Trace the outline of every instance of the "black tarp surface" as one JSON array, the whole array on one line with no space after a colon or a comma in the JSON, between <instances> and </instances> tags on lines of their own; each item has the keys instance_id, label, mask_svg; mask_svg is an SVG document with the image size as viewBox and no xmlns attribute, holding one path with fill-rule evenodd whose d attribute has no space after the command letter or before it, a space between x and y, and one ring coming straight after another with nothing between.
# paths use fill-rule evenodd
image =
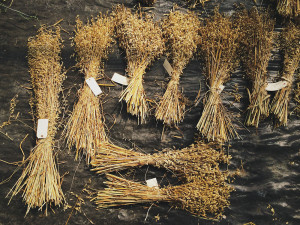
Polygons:
<instances>
[{"instance_id":1,"label":"black tarp surface","mask_svg":"<svg viewBox=\"0 0 300 225\"><path fill-rule=\"evenodd\" d=\"M93 174L85 164L84 159L74 162L74 154L66 149L62 138L58 132L56 144L60 175L64 177L62 187L69 207L48 209L48 216L34 209L24 218L26 209L20 195L12 200L9 205L6 195L21 174L20 170L7 182L0 186L0 224L67 224L92 224L158 224L242 224L250 222L257 224L300 224L300 177L299 173L300 151L300 119L292 114L287 127L274 129L272 118L261 122L258 129L244 127L245 110L248 104L246 87L249 83L244 78L244 74L239 67L225 87L222 96L223 102L235 118L235 122L242 139L231 141L229 151L233 158L231 168L243 167L245 172L234 181L236 191L232 193L230 207L225 211L223 219L219 222L200 219L180 210L176 210L164 203L138 205L101 210L97 210L81 191L87 183L92 188L103 188L104 177ZM36 0L16 1L12 1L11 8L29 15L35 15L38 19L24 17L18 12L1 7L0 26L0 124L8 119L10 101L16 94L18 102L14 113L19 113L19 120L2 129L0 135L0 159L9 162L21 161L23 157L19 147L21 140L28 134L27 138L21 145L27 157L35 142L34 124L31 116L29 103L30 95L30 79L27 62L27 41L30 36L34 36L41 24L51 25L62 19L61 25L64 44L62 58L65 68L69 69L64 84L64 93L65 107L62 114L62 128L76 100L76 93L83 81L83 75L76 69L72 68L75 64L75 58L70 56L74 53L70 39L72 37L77 14L84 20L101 12L109 12L114 4L122 3L131 8L136 5L136 1L98 0ZM193 143L196 131L195 126L200 117L203 106L201 101L187 112L184 121L179 125L179 129L165 128L151 116L145 125L137 125L137 119L126 113L126 105L118 102L122 87L118 86L104 89L103 106L110 139L116 144L126 147L136 147L150 153L168 147L183 148ZM195 58L185 69L180 81L184 94L193 104L201 85L201 98L207 90L200 62ZM163 95L168 76L163 67L164 56L148 69L144 79L146 93L149 98L155 99ZM115 71L123 75L127 64L121 50L115 45L105 65L106 83ZM236 1L232 0L218 1L213 0L205 4L204 8L198 6L197 11L204 17L208 16L216 5L220 4L220 11L229 14L233 13L234 3L244 3L248 8L255 4L251 1ZM163 170L144 167L137 169L123 172L140 181L155 177L163 184L170 183ZM182 1L157 0L153 8L146 9L153 12L156 20L162 18L176 3L183 8L187 8ZM269 81L273 81L280 70L282 61L277 50L273 50L268 70L270 74ZM0 161L0 180L6 180L17 167ZM243 98L240 103L235 102L232 93L236 83ZM72 210L77 200L76 194L85 199L81 206L81 211ZM277 17L275 31L280 32L282 19ZM2 4L9 5L10 1L6 0ZM293 102L289 109L293 108Z\"/></svg>"}]
</instances>

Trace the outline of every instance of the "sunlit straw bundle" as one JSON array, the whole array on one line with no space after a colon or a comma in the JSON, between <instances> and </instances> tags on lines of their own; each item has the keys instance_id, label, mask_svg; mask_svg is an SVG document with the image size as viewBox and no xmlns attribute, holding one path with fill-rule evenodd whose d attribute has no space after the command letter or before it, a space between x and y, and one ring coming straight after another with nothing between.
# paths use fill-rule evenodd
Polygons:
<instances>
[{"instance_id":1,"label":"sunlit straw bundle","mask_svg":"<svg viewBox=\"0 0 300 225\"><path fill-rule=\"evenodd\" d=\"M89 163L91 157L93 157L95 153L95 149L103 143L107 141L107 137L105 131L105 127L103 121L102 106L99 100L99 97L95 96L85 81L78 93L79 97L78 101L74 107L72 114L66 126L66 138L69 148L75 146L76 150L76 160L82 150L85 155L87 163ZM74 40L75 50L77 54L78 67L80 67L81 71L84 75L85 79L92 78L96 80L102 76L101 68L103 65L102 61L107 57L109 47L112 41L113 29L113 22L110 17L100 15L95 19L93 19L84 26L78 17L77 22Z\"/></svg>"},{"instance_id":2,"label":"sunlit straw bundle","mask_svg":"<svg viewBox=\"0 0 300 225\"><path fill-rule=\"evenodd\" d=\"M269 113L269 105L270 97L265 89L267 85L267 68L269 60L271 54L273 35L274 22L267 13L259 13L257 8L252 8L250 11L242 10L237 14L237 19L241 29L241 34L240 39L242 55L241 60L245 71L248 78L252 84L251 92L248 90L249 98L249 107L248 105L245 124L248 126L253 126L258 127L259 121L264 118L268 117Z\"/></svg>"},{"instance_id":3,"label":"sunlit straw bundle","mask_svg":"<svg viewBox=\"0 0 300 225\"><path fill-rule=\"evenodd\" d=\"M287 126L288 111L288 107L290 98L290 94L292 89L292 83L294 79L294 74L299 65L300 57L300 29L291 23L288 27L283 30L281 37L281 48L283 52L284 56L284 62L282 74L281 79L287 81L288 85L276 92L276 94L271 104L271 110L270 108L271 113L275 115L276 121L276 125L279 126L283 125Z\"/></svg>"},{"instance_id":4,"label":"sunlit straw bundle","mask_svg":"<svg viewBox=\"0 0 300 225\"><path fill-rule=\"evenodd\" d=\"M237 40L238 34L237 30L233 29L233 25L230 18L222 16L216 9L215 14L206 20L206 26L200 29L201 41L199 46L200 50L200 55L204 58L205 68L205 75L207 79L209 88L208 96L206 99L202 115L197 125L197 128L203 136L207 138L208 141L213 140L221 142L225 142L238 135L233 125L229 114L222 102L220 95L221 87L230 77L230 75L233 70L236 59Z\"/></svg>"},{"instance_id":5,"label":"sunlit straw bundle","mask_svg":"<svg viewBox=\"0 0 300 225\"><path fill-rule=\"evenodd\" d=\"M298 0L277 0L277 9L278 13L286 17L296 17L300 15L300 1Z\"/></svg>"},{"instance_id":6,"label":"sunlit straw bundle","mask_svg":"<svg viewBox=\"0 0 300 225\"><path fill-rule=\"evenodd\" d=\"M184 98L179 90L179 82L180 76L183 72L184 69L192 57L196 50L199 39L198 31L200 26L200 22L197 16L192 13L184 13L177 11L173 12L170 12L169 16L163 22L162 27L164 36L167 41L166 45L168 58L171 62L172 68L173 70L171 79L168 84L167 89L156 110L155 115L156 119L162 120L164 124L172 125L173 124L177 124L184 118L185 105Z\"/></svg>"},{"instance_id":7,"label":"sunlit straw bundle","mask_svg":"<svg viewBox=\"0 0 300 225\"><path fill-rule=\"evenodd\" d=\"M28 205L26 215L31 208L37 207L41 210L45 205L46 209L49 204L59 205L64 201L64 196L61 187L61 179L56 165L54 148L55 140L54 138L57 130L57 121L59 114L59 94L63 87L61 87L64 77L61 71L62 67L60 55L62 45L60 35L60 31L58 27L55 33L43 27L39 29L38 34L34 37L29 39L28 44L28 60L31 78L34 94L34 106L36 119L48 119L48 134L46 138L37 140L36 145L32 150L28 158L21 165L26 165L20 177L9 193L11 198L21 192L25 203Z\"/></svg>"},{"instance_id":8,"label":"sunlit straw bundle","mask_svg":"<svg viewBox=\"0 0 300 225\"><path fill-rule=\"evenodd\" d=\"M124 100L127 104L127 112L138 117L140 123L144 123L148 112L148 105L143 86L143 76L147 67L164 51L164 43L161 30L158 24L153 22L153 19L148 15L142 16L144 15L138 13L132 14L131 11L123 6L117 6L114 10L116 25L116 35L119 41L119 46L125 50L127 61L127 73L131 79L126 89L122 92L120 100Z\"/></svg>"},{"instance_id":9,"label":"sunlit straw bundle","mask_svg":"<svg viewBox=\"0 0 300 225\"><path fill-rule=\"evenodd\" d=\"M164 202L169 202L176 207L187 211L198 216L209 218L219 218L222 214L225 208L229 206L228 198L230 197L230 192L234 190L225 182L229 173L220 171L218 167L213 169L208 169L207 173L198 176L191 179L193 181L177 186L169 186L161 188L149 187L140 183L127 180L113 175L107 174L108 181L105 182L108 187L107 189L98 191L92 201L94 201L98 208L105 208L117 206L161 201Z\"/></svg>"}]
</instances>

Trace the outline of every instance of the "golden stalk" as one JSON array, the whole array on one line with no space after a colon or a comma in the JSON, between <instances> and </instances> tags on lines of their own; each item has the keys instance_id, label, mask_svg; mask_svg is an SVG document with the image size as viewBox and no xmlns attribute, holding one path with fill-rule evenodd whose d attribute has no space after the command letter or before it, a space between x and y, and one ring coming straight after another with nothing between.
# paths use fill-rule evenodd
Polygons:
<instances>
[{"instance_id":1,"label":"golden stalk","mask_svg":"<svg viewBox=\"0 0 300 225\"><path fill-rule=\"evenodd\" d=\"M300 1L298 0L278 0L277 6L277 10L280 15L287 17L293 17L295 18L299 16L300 14Z\"/></svg>"},{"instance_id":2,"label":"golden stalk","mask_svg":"<svg viewBox=\"0 0 300 225\"><path fill-rule=\"evenodd\" d=\"M230 73L233 71L236 59L236 54L238 33L237 29L234 29L230 18L222 16L216 9L214 16L206 20L206 26L200 29L200 36L201 42L199 46L200 50L200 56L204 57L205 69L205 75L207 78L209 85L209 90L201 117L197 125L197 128L206 139L221 142L225 142L230 140L230 139L238 136L227 110L223 105L220 95L220 89L224 82L226 82L230 77Z\"/></svg>"},{"instance_id":3,"label":"golden stalk","mask_svg":"<svg viewBox=\"0 0 300 225\"><path fill-rule=\"evenodd\" d=\"M170 125L174 124L176 125L184 118L185 105L184 98L179 90L179 80L183 70L189 62L196 50L199 39L198 30L200 26L200 22L196 15L190 12L188 13L182 13L178 11L170 12L169 16L163 22L162 27L164 36L167 42L167 53L169 60L171 60L173 69L171 79L168 85L165 93L156 109L155 116L157 120L162 120L164 124Z\"/></svg>"},{"instance_id":4,"label":"golden stalk","mask_svg":"<svg viewBox=\"0 0 300 225\"><path fill-rule=\"evenodd\" d=\"M62 45L60 35L60 29L56 27L56 32L48 30L42 26L35 37L29 39L28 44L28 59L32 84L34 93L34 100L33 98L36 119L48 119L48 134L46 138L37 140L36 146L32 149L28 158L24 160L21 166L26 165L20 177L8 194L12 198L22 191L22 195L24 200L27 205L26 215L31 208L37 207L41 210L49 205L60 205L64 200L64 196L61 187L61 182L59 173L56 165L54 149L55 136L57 128L56 126L59 113L59 94L62 90L61 86L65 76L61 73L62 67L60 55Z\"/></svg>"},{"instance_id":5,"label":"golden stalk","mask_svg":"<svg viewBox=\"0 0 300 225\"><path fill-rule=\"evenodd\" d=\"M271 113L275 116L276 122L276 126L287 125L288 113L288 107L290 98L290 94L292 89L292 83L294 79L294 74L297 69L299 65L300 57L300 46L299 42L300 38L300 29L296 26L291 23L290 25L283 30L281 37L281 48L283 52L284 56L284 61L283 70L281 78L289 83L288 85L276 92L275 96L271 104L271 110L270 108Z\"/></svg>"},{"instance_id":6,"label":"golden stalk","mask_svg":"<svg viewBox=\"0 0 300 225\"><path fill-rule=\"evenodd\" d=\"M66 126L65 132L67 144L69 148L76 147L76 155L75 159L77 159L81 151L86 155L87 164L89 164L90 159L95 155L95 151L98 146L107 141L107 137L105 132L105 128L103 120L102 107L99 97L95 96L89 87L85 82L82 88L78 93L79 97L78 101L75 105L71 116ZM74 40L75 50L77 54L78 65L85 76L85 79L92 78L96 80L102 76L101 71L102 63L103 59L107 58L108 50L112 41L113 27L113 22L111 18L100 14L96 19L93 19L84 26L78 17L77 22Z\"/></svg>"},{"instance_id":7,"label":"golden stalk","mask_svg":"<svg viewBox=\"0 0 300 225\"><path fill-rule=\"evenodd\" d=\"M132 14L131 11L123 6L118 5L114 10L116 29L116 35L119 41L119 46L126 51L125 52L128 64L127 69L127 73L131 79L127 87L120 96L120 101L124 100L127 104L127 111L133 115L137 116L140 123L145 123L148 112L148 105L143 86L143 78L146 68L157 58L161 55L164 49L164 43L161 30L158 24L153 22L153 19L148 15L143 16L141 13Z\"/></svg>"}]
</instances>

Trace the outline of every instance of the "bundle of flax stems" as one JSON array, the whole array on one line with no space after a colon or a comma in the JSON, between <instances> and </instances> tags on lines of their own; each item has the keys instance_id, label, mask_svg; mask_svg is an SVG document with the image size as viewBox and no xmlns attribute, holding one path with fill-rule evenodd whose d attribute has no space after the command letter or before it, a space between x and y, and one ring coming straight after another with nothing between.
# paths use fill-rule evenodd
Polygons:
<instances>
[{"instance_id":1,"label":"bundle of flax stems","mask_svg":"<svg viewBox=\"0 0 300 225\"><path fill-rule=\"evenodd\" d=\"M25 203L28 205L26 215L31 208L39 207L40 211L45 206L47 210L48 204L59 205L64 201L64 196L61 187L61 179L56 165L54 148L55 140L55 136L57 129L57 122L59 114L59 94L62 89L61 85L64 79L64 75L62 72L62 64L60 63L61 41L59 28L54 32L42 26L35 37L29 39L28 44L28 60L31 78L34 94L33 100L36 119L48 119L48 126L47 137L43 139L37 139L36 146L32 149L28 158L22 162L21 166L26 165L20 177L9 193L11 198L21 192Z\"/></svg>"},{"instance_id":2,"label":"bundle of flax stems","mask_svg":"<svg viewBox=\"0 0 300 225\"><path fill-rule=\"evenodd\" d=\"M129 168L147 165L151 165L160 168L162 167L172 172L180 178L187 179L186 175L194 175L203 174L207 169L217 167L222 162L228 163L231 156L226 156L223 151L215 151L210 145L199 142L180 150L166 149L160 152L152 154L146 154L119 147L111 148L110 146L107 148L98 148L96 157L91 161L91 165L95 168L91 169L99 174L127 169Z\"/></svg>"},{"instance_id":3,"label":"bundle of flax stems","mask_svg":"<svg viewBox=\"0 0 300 225\"><path fill-rule=\"evenodd\" d=\"M65 132L66 136L67 144L70 148L75 146L76 150L76 160L82 150L85 155L86 155L87 164L94 155L97 147L107 141L103 119L102 106L98 96L97 98L85 81L82 87L78 92L79 99L75 105L71 116L66 126ZM108 50L112 41L113 29L113 22L110 17L101 14L95 19L93 19L84 26L78 17L76 22L77 22L74 40L75 50L77 54L78 67L80 68L86 79L93 78L96 80L100 78L102 73L101 67L103 66L102 60L106 58L108 54Z\"/></svg>"},{"instance_id":4,"label":"bundle of flax stems","mask_svg":"<svg viewBox=\"0 0 300 225\"><path fill-rule=\"evenodd\" d=\"M233 28L231 18L222 16L215 8L215 14L206 20L206 26L200 29L201 42L199 46L200 54L203 58L205 65L205 75L208 81L209 89L208 96L206 99L202 115L197 125L197 128L206 139L221 142L225 142L238 135L233 125L229 114L222 102L220 94L222 85L230 78L230 74L233 70L235 64L236 58L237 40L238 34L237 30Z\"/></svg>"},{"instance_id":5,"label":"bundle of flax stems","mask_svg":"<svg viewBox=\"0 0 300 225\"><path fill-rule=\"evenodd\" d=\"M295 18L299 16L300 14L300 0L277 0L277 10L279 14L286 17L290 17Z\"/></svg>"},{"instance_id":6,"label":"bundle of flax stems","mask_svg":"<svg viewBox=\"0 0 300 225\"><path fill-rule=\"evenodd\" d=\"M170 12L169 16L162 23L163 34L167 42L166 46L168 59L172 62L172 72L171 79L168 84L167 89L156 110L155 115L156 119L162 120L164 124L170 125L174 124L176 125L184 118L185 104L184 99L179 90L179 82L180 76L195 52L199 41L199 37L198 30L200 26L200 22L197 16L192 13L184 13L177 11L173 12Z\"/></svg>"},{"instance_id":7,"label":"bundle of flax stems","mask_svg":"<svg viewBox=\"0 0 300 225\"><path fill-rule=\"evenodd\" d=\"M175 186L169 186L161 188L151 187L109 174L106 175L108 180L104 183L109 187L104 190L99 190L91 200L94 201L98 208L107 208L116 206L127 205L142 203L148 203L160 201L165 202L169 202L176 207L187 211L198 216L209 218L220 218L225 208L229 206L229 202L228 199L233 188L229 186L226 182L228 176L228 172L223 172L217 167L213 169L207 168L207 172L205 173L189 179L191 181L184 184Z\"/></svg>"},{"instance_id":8,"label":"bundle of flax stems","mask_svg":"<svg viewBox=\"0 0 300 225\"><path fill-rule=\"evenodd\" d=\"M122 92L120 100L124 100L127 104L127 111L133 115L137 116L140 123L145 123L146 115L147 117L149 107L146 98L143 86L143 76L147 67L158 57L161 55L164 49L164 41L162 36L162 32L158 24L153 22L153 19L147 13L144 17L141 13L132 14L131 11L123 6L118 5L113 12L115 16L116 29L116 35L118 39L120 47L125 50L127 61L127 73L130 77L130 81L126 89Z\"/></svg>"},{"instance_id":9,"label":"bundle of flax stems","mask_svg":"<svg viewBox=\"0 0 300 225\"><path fill-rule=\"evenodd\" d=\"M276 92L275 96L271 104L271 110L270 108L271 113L275 116L276 120L276 126L287 125L288 111L289 99L292 88L292 83L294 79L294 74L297 69L299 65L300 57L300 28L291 23L290 22L289 26L284 29L281 35L281 48L284 55L284 61L282 74L281 79L287 81L288 85Z\"/></svg>"},{"instance_id":10,"label":"bundle of flax stems","mask_svg":"<svg viewBox=\"0 0 300 225\"><path fill-rule=\"evenodd\" d=\"M269 113L269 105L270 97L266 91L267 81L267 68L272 49L274 21L269 17L268 13L259 13L256 7L248 11L242 8L236 15L237 24L239 24L241 32L240 38L241 50L241 61L247 76L252 84L252 88L251 93L248 89L249 99L249 104L247 111L245 124L248 126L253 126L258 127L259 121L264 118L268 117Z\"/></svg>"}]
</instances>

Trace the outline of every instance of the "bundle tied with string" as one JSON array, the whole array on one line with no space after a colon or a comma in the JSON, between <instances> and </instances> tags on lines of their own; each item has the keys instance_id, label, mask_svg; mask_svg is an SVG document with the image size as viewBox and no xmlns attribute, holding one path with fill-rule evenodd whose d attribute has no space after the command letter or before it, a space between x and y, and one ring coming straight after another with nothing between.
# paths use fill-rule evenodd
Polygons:
<instances>
[{"instance_id":1,"label":"bundle tied with string","mask_svg":"<svg viewBox=\"0 0 300 225\"><path fill-rule=\"evenodd\" d=\"M290 17L295 18L299 16L300 14L300 0L277 0L277 10L279 14L286 17Z\"/></svg>"},{"instance_id":2,"label":"bundle tied with string","mask_svg":"<svg viewBox=\"0 0 300 225\"><path fill-rule=\"evenodd\" d=\"M199 44L200 56L203 58L205 69L204 73L208 81L209 90L204 105L204 109L197 125L197 128L204 137L209 141L227 142L238 135L231 120L229 113L222 103L220 94L222 85L230 78L230 75L234 68L236 60L236 55L238 31L234 28L231 19L223 16L215 9L214 15L206 20L206 26L200 29L200 46Z\"/></svg>"},{"instance_id":3,"label":"bundle tied with string","mask_svg":"<svg viewBox=\"0 0 300 225\"><path fill-rule=\"evenodd\" d=\"M171 125L175 124L176 125L183 120L185 108L185 100L180 91L179 90L179 80L184 69L195 53L199 39L198 30L200 26L200 22L198 18L195 14L190 12L186 13L176 11L170 13L166 19L162 23L163 34L166 40L167 55L169 60L172 62L172 74L165 93L163 97L160 101L155 113L155 119L162 120L164 124Z\"/></svg>"},{"instance_id":4,"label":"bundle tied with string","mask_svg":"<svg viewBox=\"0 0 300 225\"><path fill-rule=\"evenodd\" d=\"M147 154L128 149L120 148L122 147L108 148L99 148L96 157L91 161L91 165L95 168L91 169L92 170L99 174L118 171L135 167L150 165L160 168L164 168L170 171L180 178L185 180L192 175L204 174L208 170L219 166L219 163L228 163L231 156L226 156L223 151L216 151L210 145L199 142L188 147L179 150L169 149L165 149L160 152L152 154Z\"/></svg>"},{"instance_id":5,"label":"bundle tied with string","mask_svg":"<svg viewBox=\"0 0 300 225\"><path fill-rule=\"evenodd\" d=\"M119 5L114 9L113 13L115 17L116 30L116 35L118 39L120 47L125 50L127 61L127 73L130 78L128 86L121 94L120 101L124 100L127 104L127 112L138 117L139 123L145 123L149 108L146 98L143 86L143 78L146 68L157 58L161 55L164 49L164 41L162 36L162 32L158 24L153 22L153 19L147 14L143 16L142 13L137 12L132 15L131 10Z\"/></svg>"},{"instance_id":6,"label":"bundle tied with string","mask_svg":"<svg viewBox=\"0 0 300 225\"><path fill-rule=\"evenodd\" d=\"M89 165L90 160L95 154L96 148L107 141L107 137L103 120L102 106L99 98L92 91L85 81L82 88L78 92L78 101L75 105L72 113L66 126L65 131L67 144L71 149L74 145L76 149L76 160L82 150L86 156L86 161ZM75 36L73 41L77 55L78 66L85 77L85 80L89 78L99 79L102 75L103 59L107 58L109 48L112 42L113 28L113 22L110 17L100 14L97 18L93 19L85 25L83 25L79 18L77 18Z\"/></svg>"},{"instance_id":7,"label":"bundle tied with string","mask_svg":"<svg viewBox=\"0 0 300 225\"><path fill-rule=\"evenodd\" d=\"M259 13L256 7L250 10L242 9L236 14L236 23L239 24L241 32L240 38L241 50L241 58L242 64L248 78L252 84L252 88L250 92L248 89L249 99L249 104L247 111L245 124L248 126L253 126L258 127L259 121L269 116L269 105L270 97L266 91L267 81L267 68L272 49L274 21L269 17L268 13Z\"/></svg>"},{"instance_id":8,"label":"bundle tied with string","mask_svg":"<svg viewBox=\"0 0 300 225\"><path fill-rule=\"evenodd\" d=\"M22 192L23 199L27 205L26 215L31 208L37 207L41 210L45 205L47 211L47 205L60 205L64 200L64 196L61 187L61 180L55 160L55 154L54 150L55 146L55 136L57 129L57 122L59 115L59 94L62 90L62 83L64 79L64 75L62 72L62 67L60 55L62 47L60 33L60 29L57 27L55 32L42 26L36 36L29 39L28 44L28 57L29 69L34 95L32 100L36 119L48 119L48 124L47 137L42 139L37 139L36 146L32 149L28 158L22 162L20 166L25 166L21 176L8 194L11 198Z\"/></svg>"},{"instance_id":9,"label":"bundle tied with string","mask_svg":"<svg viewBox=\"0 0 300 225\"><path fill-rule=\"evenodd\" d=\"M270 111L274 116L276 120L276 126L287 125L288 111L288 107L290 98L290 94L292 89L292 83L294 79L294 74L297 69L299 65L300 57L300 28L291 23L290 22L289 26L284 29L281 35L281 49L283 53L284 57L283 69L281 79L288 82L287 86L283 88L276 92L275 96L272 102Z\"/></svg>"},{"instance_id":10,"label":"bundle tied with string","mask_svg":"<svg viewBox=\"0 0 300 225\"><path fill-rule=\"evenodd\" d=\"M192 178L189 178L190 181L184 184L175 186L167 186L162 188L150 187L137 182L132 181L109 174L106 175L108 180L104 183L108 186L105 190L100 190L95 193L92 200L97 206L97 208L106 208L118 206L142 203L148 203L160 201L163 202L168 202L177 208L185 210L195 215L211 219L216 218L220 218L225 208L229 206L229 201L230 193L234 189L228 185L226 181L228 177L228 172L219 170L219 166L213 169L208 169L207 173L201 174Z\"/></svg>"}]
</instances>

